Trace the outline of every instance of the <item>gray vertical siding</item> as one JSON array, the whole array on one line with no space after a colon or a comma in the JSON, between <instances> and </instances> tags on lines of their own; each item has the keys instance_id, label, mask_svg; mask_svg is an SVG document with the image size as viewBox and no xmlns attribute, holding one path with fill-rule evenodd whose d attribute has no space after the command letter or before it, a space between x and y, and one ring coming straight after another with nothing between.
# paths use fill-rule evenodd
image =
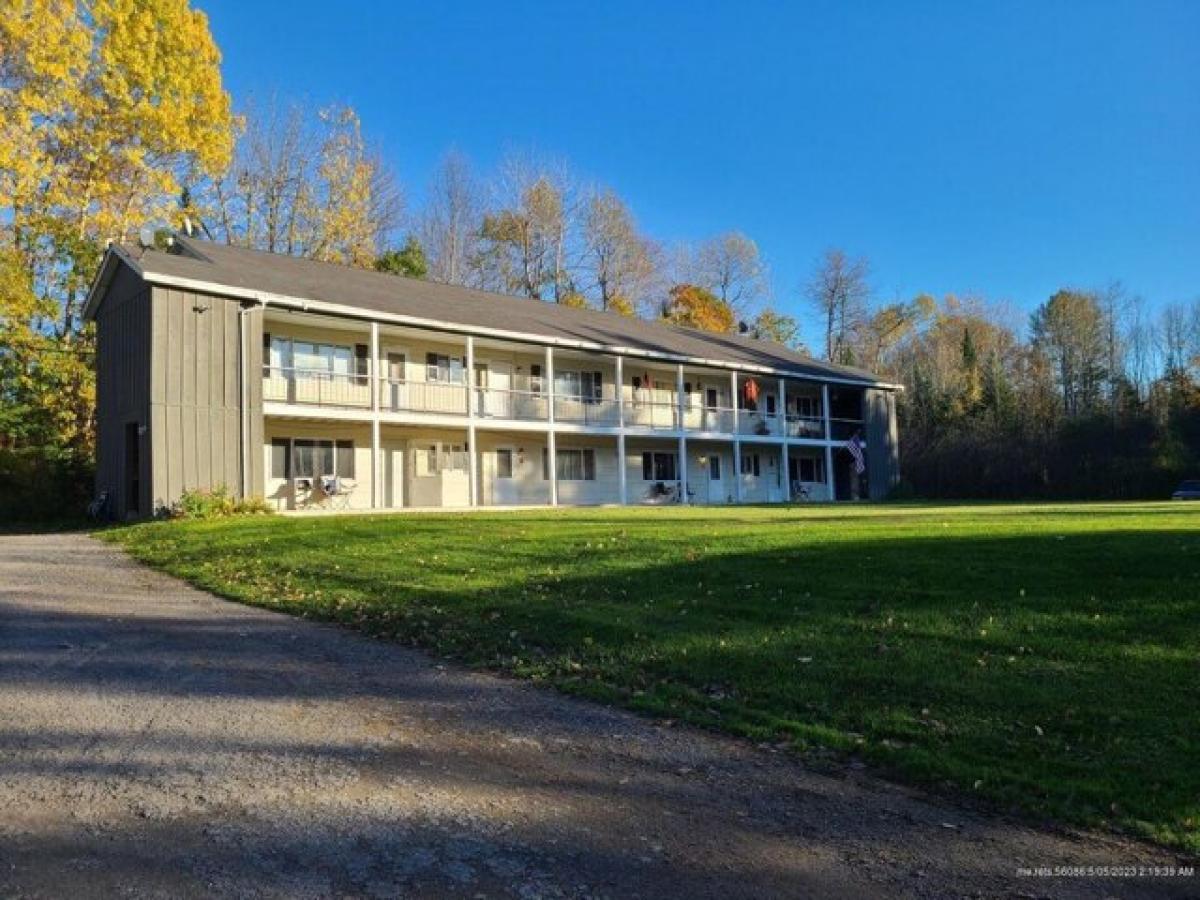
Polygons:
<instances>
[{"instance_id":1,"label":"gray vertical siding","mask_svg":"<svg viewBox=\"0 0 1200 900\"><path fill-rule=\"evenodd\" d=\"M263 489L261 349L262 313L257 307L244 314L245 342L240 339L240 301L156 286L152 296L152 358L149 405L152 440L152 492L154 507L171 505L185 490L213 488L222 484L238 495L243 494L241 390L240 379L242 346L246 347L249 396L249 433L250 495L261 495Z\"/></svg>"},{"instance_id":2,"label":"gray vertical siding","mask_svg":"<svg viewBox=\"0 0 1200 900\"><path fill-rule=\"evenodd\" d=\"M868 389L864 395L864 403L868 464L868 476L870 499L875 500L885 499L899 479L899 458L895 400L895 393L886 390Z\"/></svg>"},{"instance_id":3,"label":"gray vertical siding","mask_svg":"<svg viewBox=\"0 0 1200 900\"><path fill-rule=\"evenodd\" d=\"M96 490L109 492L112 513L121 520L128 515L125 468L125 428L128 422L147 427L149 420L149 395L151 347L150 326L150 287L130 269L121 265L115 273L96 316L97 342L96 368L97 392L96 438L97 444ZM150 458L150 434L148 429L140 436L141 489L139 505L143 514L151 509Z\"/></svg>"}]
</instances>

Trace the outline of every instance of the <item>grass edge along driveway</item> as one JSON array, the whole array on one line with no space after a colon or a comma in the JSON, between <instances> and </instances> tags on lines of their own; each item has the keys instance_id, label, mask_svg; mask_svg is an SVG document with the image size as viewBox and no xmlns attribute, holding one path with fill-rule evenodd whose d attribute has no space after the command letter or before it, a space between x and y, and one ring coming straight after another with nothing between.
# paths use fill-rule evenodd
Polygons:
<instances>
[{"instance_id":1,"label":"grass edge along driveway","mask_svg":"<svg viewBox=\"0 0 1200 900\"><path fill-rule=\"evenodd\" d=\"M150 523L103 532L135 557L226 597L353 627L584 696L764 741L783 742L816 761L858 754L899 779L1068 823L1119 828L1195 853L1200 845L1200 504L1073 504L1065 505L821 506L715 509L603 509Z\"/></svg>"}]
</instances>

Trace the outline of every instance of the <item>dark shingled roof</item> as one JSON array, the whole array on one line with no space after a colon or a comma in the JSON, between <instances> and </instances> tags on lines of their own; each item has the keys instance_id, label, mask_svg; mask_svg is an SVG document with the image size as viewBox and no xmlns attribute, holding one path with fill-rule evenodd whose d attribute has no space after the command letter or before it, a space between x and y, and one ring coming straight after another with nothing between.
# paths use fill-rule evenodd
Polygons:
<instances>
[{"instance_id":1,"label":"dark shingled roof","mask_svg":"<svg viewBox=\"0 0 1200 900\"><path fill-rule=\"evenodd\" d=\"M603 312L568 308L557 304L248 249L178 236L172 253L127 246L121 248L149 277L156 274L355 308L362 311L418 317L468 328L494 329L554 339L575 341L784 370L809 378L831 377L882 385L877 377L865 371L818 361L773 342L736 335L716 334Z\"/></svg>"}]
</instances>

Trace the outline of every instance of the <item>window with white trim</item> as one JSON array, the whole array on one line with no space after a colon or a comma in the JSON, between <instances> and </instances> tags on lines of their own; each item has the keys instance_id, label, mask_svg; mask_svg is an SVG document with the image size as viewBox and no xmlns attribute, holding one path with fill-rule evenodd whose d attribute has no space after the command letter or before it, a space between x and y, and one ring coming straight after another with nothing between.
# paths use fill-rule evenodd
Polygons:
<instances>
[{"instance_id":1,"label":"window with white trim","mask_svg":"<svg viewBox=\"0 0 1200 900\"><path fill-rule=\"evenodd\" d=\"M281 370L292 369L303 375L348 375L357 373L356 348L350 345L341 345L298 340L271 335L265 349L267 355L263 365L277 372Z\"/></svg>"},{"instance_id":2,"label":"window with white trim","mask_svg":"<svg viewBox=\"0 0 1200 900\"><path fill-rule=\"evenodd\" d=\"M644 451L642 455L642 473L643 481L674 481L677 477L676 454L672 452L658 452Z\"/></svg>"},{"instance_id":3,"label":"window with white trim","mask_svg":"<svg viewBox=\"0 0 1200 900\"><path fill-rule=\"evenodd\" d=\"M271 449L270 478L286 480L291 478L292 465L291 452L291 441L287 438L272 438L271 443Z\"/></svg>"},{"instance_id":4,"label":"window with white trim","mask_svg":"<svg viewBox=\"0 0 1200 900\"><path fill-rule=\"evenodd\" d=\"M556 453L556 476L558 481L592 481L596 480L595 450L591 448L557 448ZM544 447L542 451L543 465L543 480L549 480L548 463L548 449Z\"/></svg>"},{"instance_id":5,"label":"window with white trim","mask_svg":"<svg viewBox=\"0 0 1200 900\"><path fill-rule=\"evenodd\" d=\"M349 346L324 344L301 341L293 341L292 346L293 367L302 372L317 374L353 374L353 348Z\"/></svg>"},{"instance_id":6,"label":"window with white trim","mask_svg":"<svg viewBox=\"0 0 1200 900\"><path fill-rule=\"evenodd\" d=\"M448 355L429 352L426 356L426 380L432 382L454 384L466 384L466 374L462 357Z\"/></svg>"},{"instance_id":7,"label":"window with white trim","mask_svg":"<svg viewBox=\"0 0 1200 900\"><path fill-rule=\"evenodd\" d=\"M269 375L273 372L280 375L282 370L291 366L291 343L288 339L275 336L269 338L266 354L264 375Z\"/></svg>"},{"instance_id":8,"label":"window with white trim","mask_svg":"<svg viewBox=\"0 0 1200 900\"><path fill-rule=\"evenodd\" d=\"M439 442L431 442L420 447L414 454L414 474L418 477L430 476L449 471L467 471L469 466L465 445Z\"/></svg>"},{"instance_id":9,"label":"window with white trim","mask_svg":"<svg viewBox=\"0 0 1200 900\"><path fill-rule=\"evenodd\" d=\"M555 372L555 394L557 398L577 400L592 403L601 400L603 387L603 377L600 371L577 371L567 370Z\"/></svg>"},{"instance_id":10,"label":"window with white trim","mask_svg":"<svg viewBox=\"0 0 1200 900\"><path fill-rule=\"evenodd\" d=\"M514 451L510 448L497 448L495 452L496 456L496 477L500 479L509 479L513 478L514 459Z\"/></svg>"},{"instance_id":11,"label":"window with white trim","mask_svg":"<svg viewBox=\"0 0 1200 900\"><path fill-rule=\"evenodd\" d=\"M758 477L761 471L761 466L760 455L755 452L743 452L741 456L741 475L751 475Z\"/></svg>"},{"instance_id":12,"label":"window with white trim","mask_svg":"<svg viewBox=\"0 0 1200 900\"><path fill-rule=\"evenodd\" d=\"M295 478L316 478L335 475L341 478L353 479L355 475L355 456L353 440L294 439L292 443L291 462L291 475Z\"/></svg>"},{"instance_id":13,"label":"window with white trim","mask_svg":"<svg viewBox=\"0 0 1200 900\"><path fill-rule=\"evenodd\" d=\"M824 483L825 479L824 474L824 460L820 457L799 457L799 478L801 482Z\"/></svg>"},{"instance_id":14,"label":"window with white trim","mask_svg":"<svg viewBox=\"0 0 1200 900\"><path fill-rule=\"evenodd\" d=\"M792 399L792 404L796 415L803 418L815 418L820 417L820 401L818 397L806 396L797 396Z\"/></svg>"}]
</instances>

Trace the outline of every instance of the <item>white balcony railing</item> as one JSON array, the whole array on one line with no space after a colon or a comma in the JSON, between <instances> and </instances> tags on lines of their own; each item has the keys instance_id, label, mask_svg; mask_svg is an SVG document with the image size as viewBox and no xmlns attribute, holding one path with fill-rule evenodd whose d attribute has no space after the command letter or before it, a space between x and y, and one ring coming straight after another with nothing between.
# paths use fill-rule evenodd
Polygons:
<instances>
[{"instance_id":1,"label":"white balcony railing","mask_svg":"<svg viewBox=\"0 0 1200 900\"><path fill-rule=\"evenodd\" d=\"M825 432L824 419L820 417L810 417L790 415L786 418L787 437L818 439L823 439Z\"/></svg>"},{"instance_id":2,"label":"white balcony railing","mask_svg":"<svg viewBox=\"0 0 1200 900\"><path fill-rule=\"evenodd\" d=\"M738 413L738 433L747 435L776 436L780 434L780 420L778 415L742 409Z\"/></svg>"},{"instance_id":3,"label":"white balcony railing","mask_svg":"<svg viewBox=\"0 0 1200 900\"><path fill-rule=\"evenodd\" d=\"M685 406L683 413L683 429L705 432L720 433L733 433L735 429L736 411L732 408L702 406Z\"/></svg>"},{"instance_id":4,"label":"white balcony railing","mask_svg":"<svg viewBox=\"0 0 1200 900\"><path fill-rule=\"evenodd\" d=\"M554 406L555 420L560 422L611 427L616 427L620 421L620 414L617 402L613 400L597 399L589 399L568 396L566 397L555 397Z\"/></svg>"},{"instance_id":5,"label":"white balcony railing","mask_svg":"<svg viewBox=\"0 0 1200 900\"><path fill-rule=\"evenodd\" d=\"M543 394L535 392L492 388L475 388L475 415L484 418L536 421L546 421L548 417L548 398Z\"/></svg>"},{"instance_id":6,"label":"white balcony railing","mask_svg":"<svg viewBox=\"0 0 1200 900\"><path fill-rule=\"evenodd\" d=\"M465 384L441 382L427 382L386 378L381 380L380 408L384 411L408 411L467 416L467 388Z\"/></svg>"},{"instance_id":7,"label":"white balcony railing","mask_svg":"<svg viewBox=\"0 0 1200 900\"><path fill-rule=\"evenodd\" d=\"M681 419L679 406L673 399L625 397L623 421L627 427L661 430L683 430L709 433L791 437L821 440L825 435L825 420L821 416L780 415L750 410L685 404ZM434 413L467 417L469 396L477 418L500 420L548 421L550 399L546 394L529 391L477 387L469 391L465 384L381 378L379 384L379 405L381 411ZM370 410L371 406L370 378L364 375L282 367L263 367L263 395L264 401ZM554 419L563 423L616 427L623 420L617 400L558 396L554 398ZM832 440L843 441L864 428L862 419L834 418L830 420Z\"/></svg>"},{"instance_id":8,"label":"white balcony railing","mask_svg":"<svg viewBox=\"0 0 1200 900\"><path fill-rule=\"evenodd\" d=\"M265 367L263 382L263 400L269 401L322 406L369 408L371 403L369 378L362 375L329 372L320 370L274 367Z\"/></svg>"},{"instance_id":9,"label":"white balcony railing","mask_svg":"<svg viewBox=\"0 0 1200 900\"><path fill-rule=\"evenodd\" d=\"M635 400L626 404L625 411L625 422L626 426L649 428L663 430L676 430L678 426L678 406L675 402L657 401L641 401Z\"/></svg>"}]
</instances>

